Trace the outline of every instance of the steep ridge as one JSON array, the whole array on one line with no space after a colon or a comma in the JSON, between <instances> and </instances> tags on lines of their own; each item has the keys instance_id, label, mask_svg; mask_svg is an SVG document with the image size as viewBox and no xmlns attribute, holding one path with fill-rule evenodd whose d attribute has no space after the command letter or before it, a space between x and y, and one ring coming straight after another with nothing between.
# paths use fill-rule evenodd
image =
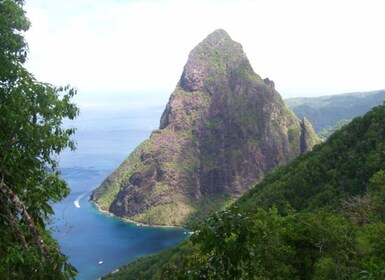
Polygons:
<instances>
[{"instance_id":1,"label":"steep ridge","mask_svg":"<svg viewBox=\"0 0 385 280\"><path fill-rule=\"evenodd\" d=\"M239 197L254 184L262 179L267 172L278 165L287 163L302 153L311 149L318 140L309 123L305 119L302 123L284 104L272 81L263 79L254 72L240 44L232 40L224 30L216 30L192 50L176 88L172 94L160 121L160 127L151 134L150 138L137 147L119 167L93 193L91 198L100 208L121 217L148 224L165 225L180 225L194 218L207 215L208 211L217 209Z\"/></svg>"}]
</instances>

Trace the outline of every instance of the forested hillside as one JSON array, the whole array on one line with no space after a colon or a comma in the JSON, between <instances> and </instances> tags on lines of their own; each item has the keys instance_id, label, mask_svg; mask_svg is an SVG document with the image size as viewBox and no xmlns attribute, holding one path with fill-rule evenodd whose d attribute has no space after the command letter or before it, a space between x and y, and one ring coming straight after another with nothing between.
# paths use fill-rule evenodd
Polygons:
<instances>
[{"instance_id":1,"label":"forested hillside","mask_svg":"<svg viewBox=\"0 0 385 280\"><path fill-rule=\"evenodd\" d=\"M114 279L207 279L385 279L385 106L378 106L362 117L357 117L349 124L333 135L325 142L287 165L278 168L226 210L214 213L206 220L194 228L194 233L188 241L177 247L157 255L139 260L110 277Z\"/></svg>"}]
</instances>

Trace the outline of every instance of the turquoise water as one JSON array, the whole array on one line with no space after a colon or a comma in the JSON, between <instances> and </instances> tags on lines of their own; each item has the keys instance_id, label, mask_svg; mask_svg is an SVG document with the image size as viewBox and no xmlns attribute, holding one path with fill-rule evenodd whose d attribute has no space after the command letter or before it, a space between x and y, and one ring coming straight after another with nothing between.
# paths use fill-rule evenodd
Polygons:
<instances>
[{"instance_id":1,"label":"turquoise water","mask_svg":"<svg viewBox=\"0 0 385 280\"><path fill-rule=\"evenodd\" d=\"M160 116L164 108L165 100L160 98L157 105L155 102L137 107L123 104L114 104L117 106L99 106L81 109L81 114L76 121L70 124L78 128L75 138L77 142L77 150L73 152L66 151L61 155L60 162L62 176L68 183L71 189L71 194L59 204L54 205L55 214L52 225L53 235L59 242L62 252L68 256L70 261L79 271L78 279L90 280L96 279L141 256L157 252L178 243L187 237L186 231L182 229L168 228L142 227L122 221L117 218L100 213L92 203L88 200L92 190L101 183L104 178L120 164L123 160L139 143L148 138L152 130L158 127Z\"/></svg>"}]
</instances>

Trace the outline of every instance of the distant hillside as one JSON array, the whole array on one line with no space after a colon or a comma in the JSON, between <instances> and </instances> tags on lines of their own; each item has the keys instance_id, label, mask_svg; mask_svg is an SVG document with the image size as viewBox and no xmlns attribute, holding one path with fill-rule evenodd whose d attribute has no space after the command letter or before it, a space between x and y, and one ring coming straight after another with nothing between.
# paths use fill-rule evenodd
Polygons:
<instances>
[{"instance_id":1,"label":"distant hillside","mask_svg":"<svg viewBox=\"0 0 385 280\"><path fill-rule=\"evenodd\" d=\"M308 119L317 133L323 130L328 130L335 126L338 121L345 120L350 120L367 112L372 108L383 103L385 99L385 90L378 90L378 91L347 93L338 95L315 97L305 97L284 99L284 101L289 108L293 110L297 117L301 119L305 117Z\"/></svg>"},{"instance_id":2,"label":"distant hillside","mask_svg":"<svg viewBox=\"0 0 385 280\"><path fill-rule=\"evenodd\" d=\"M195 232L189 240L174 248L156 255L138 260L107 279L294 279L302 280L313 279L385 279L385 129L385 105L376 107L362 117L358 117L331 136L327 141L315 147L313 151L305 154L288 164L278 168L226 210L215 213L195 228Z\"/></svg>"},{"instance_id":3,"label":"distant hillside","mask_svg":"<svg viewBox=\"0 0 385 280\"><path fill-rule=\"evenodd\" d=\"M339 121L331 127L327 129L322 130L318 132L318 136L322 139L325 140L331 136L334 133L338 130L342 128L344 126L348 124L351 120L347 120L343 119Z\"/></svg>"}]
</instances>

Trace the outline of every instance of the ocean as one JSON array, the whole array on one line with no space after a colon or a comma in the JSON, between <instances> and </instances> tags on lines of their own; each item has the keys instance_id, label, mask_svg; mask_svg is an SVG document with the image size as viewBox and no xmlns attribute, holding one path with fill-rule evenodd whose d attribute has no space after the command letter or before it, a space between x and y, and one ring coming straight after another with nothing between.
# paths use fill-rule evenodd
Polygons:
<instances>
[{"instance_id":1,"label":"ocean","mask_svg":"<svg viewBox=\"0 0 385 280\"><path fill-rule=\"evenodd\" d=\"M111 96L103 98L97 97L82 100L81 113L75 121L68 122L64 125L77 127L77 131L74 138L77 143L77 148L75 152L65 150L59 158L62 177L66 180L71 189L70 195L54 206L55 213L51 226L54 238L58 240L62 252L69 257L69 262L77 268L79 273L76 279L89 280L97 279L104 275L117 269L121 266L142 256L158 252L163 249L173 246L185 239L188 235L185 229L150 227L137 226L117 218L103 214L89 200L92 190L100 184L124 159L136 146L149 137L151 131L158 127L161 114L167 101L165 94L150 100L146 94L140 96L136 95Z\"/></svg>"}]
</instances>

